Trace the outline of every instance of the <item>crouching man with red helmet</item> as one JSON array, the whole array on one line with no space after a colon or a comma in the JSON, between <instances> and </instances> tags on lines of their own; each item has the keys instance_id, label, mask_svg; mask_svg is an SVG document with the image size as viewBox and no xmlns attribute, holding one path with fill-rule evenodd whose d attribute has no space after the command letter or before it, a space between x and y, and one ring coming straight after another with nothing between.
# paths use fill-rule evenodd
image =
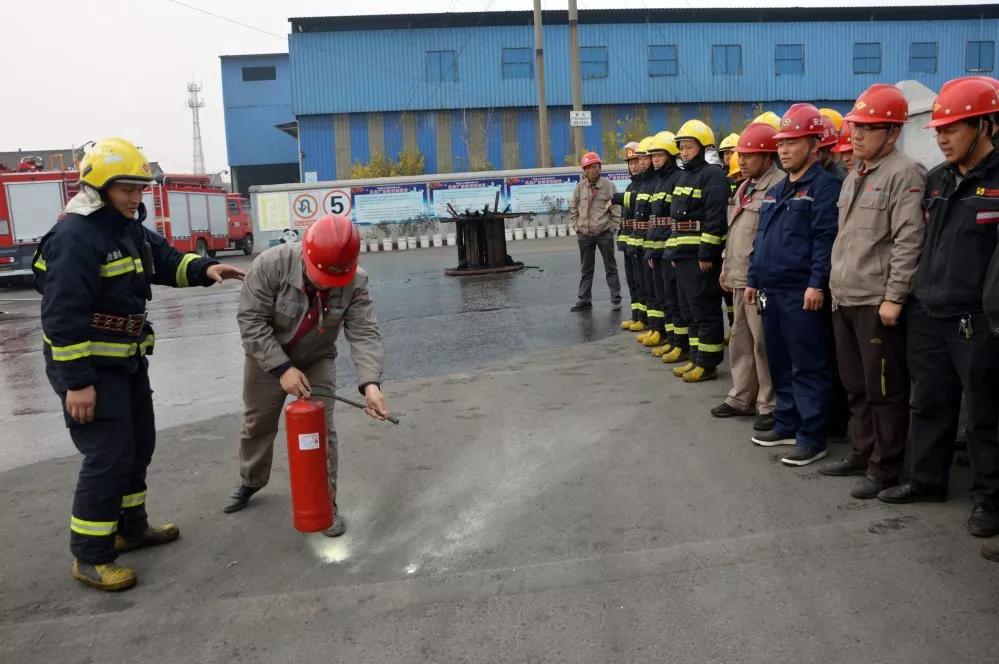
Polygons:
<instances>
[{"instance_id":1,"label":"crouching man with red helmet","mask_svg":"<svg viewBox=\"0 0 999 664\"><path fill-rule=\"evenodd\" d=\"M360 392L365 395L367 415L383 421L389 413L380 389L383 371L384 352L368 289L368 276L358 265L361 238L348 218L329 214L309 227L302 242L276 246L259 255L249 270L241 294L237 318L245 353L243 393L244 411L240 435L240 482L223 511L230 513L245 508L251 496L267 484L271 469L274 441L286 396L317 398L325 404L328 420L330 490L336 512L337 438L333 422L336 340L342 327L355 365ZM333 524L324 534L333 538L344 533L347 524L338 512Z\"/></svg>"}]
</instances>

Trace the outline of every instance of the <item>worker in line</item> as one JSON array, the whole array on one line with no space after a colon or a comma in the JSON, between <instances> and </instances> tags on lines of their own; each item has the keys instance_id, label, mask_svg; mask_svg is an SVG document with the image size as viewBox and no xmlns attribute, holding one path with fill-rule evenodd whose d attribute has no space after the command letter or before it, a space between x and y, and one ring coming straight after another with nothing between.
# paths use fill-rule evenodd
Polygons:
<instances>
[{"instance_id":1,"label":"worker in line","mask_svg":"<svg viewBox=\"0 0 999 664\"><path fill-rule=\"evenodd\" d=\"M830 279L836 359L847 393L853 422L850 433L851 453L843 459L824 465L819 472L825 475L862 477L850 494L857 499L874 499L880 491L899 483L908 433L910 380L906 363L905 309L912 293L924 235L922 200L926 179L926 169L895 149L908 115L908 104L902 92L895 85L874 84L861 94L845 119L850 124L858 169L849 172L839 199L838 233L833 246Z\"/></svg>"},{"instance_id":2,"label":"worker in line","mask_svg":"<svg viewBox=\"0 0 999 664\"><path fill-rule=\"evenodd\" d=\"M821 166L834 177L841 182L845 179L847 173L845 169L832 151L833 147L837 145L839 134L829 117L823 117L824 133L820 139L819 146L818 159Z\"/></svg>"},{"instance_id":3,"label":"worker in line","mask_svg":"<svg viewBox=\"0 0 999 664\"><path fill-rule=\"evenodd\" d=\"M571 307L571 311L588 311L592 309L591 293L595 262L595 254L598 248L601 255L613 311L619 311L621 306L620 284L614 248L614 233L620 225L620 208L612 205L613 196L616 192L615 186L608 178L601 176L602 161L596 152L586 152L580 161L584 177L579 180L570 201L570 219L572 228L576 234L581 264L581 276L576 303Z\"/></svg>"},{"instance_id":4,"label":"worker in line","mask_svg":"<svg viewBox=\"0 0 999 664\"><path fill-rule=\"evenodd\" d=\"M643 338L642 343L652 349L653 356L660 357L671 350L674 340L673 310L676 304L669 287L671 266L663 259L669 234L669 208L673 190L682 172L676 164L675 158L678 153L674 133L663 130L655 135L649 149L656 176L655 191L651 199L650 230L646 257L651 271L658 311L656 319L650 318L657 326Z\"/></svg>"},{"instance_id":5,"label":"worker in line","mask_svg":"<svg viewBox=\"0 0 999 664\"><path fill-rule=\"evenodd\" d=\"M641 306L639 286L633 265L629 255L629 236L633 232L635 199L640 181L639 156L637 152L638 143L633 141L626 144L623 148L624 156L631 178L624 192L615 192L612 198L612 205L620 206L622 219L617 236L617 248L622 254L627 285L629 290L631 318L623 320L620 328L630 330L634 324L641 322Z\"/></svg>"},{"instance_id":6,"label":"worker in line","mask_svg":"<svg viewBox=\"0 0 999 664\"><path fill-rule=\"evenodd\" d=\"M322 533L328 537L338 537L346 531L346 521L337 508L338 441L333 418L334 407L336 342L342 328L349 345L360 393L364 395L367 416L384 421L390 413L380 389L383 373L384 351L369 292L367 275L358 265L361 238L349 218L328 214L308 228L301 243L281 244L261 253L250 268L240 295L237 318L245 355L243 381L244 406L239 445L240 480L223 511L230 514L246 507L251 497L268 483L272 464L274 440L286 397L317 398L325 405L327 417L329 490L333 501L334 523Z\"/></svg>"},{"instance_id":7,"label":"worker in line","mask_svg":"<svg viewBox=\"0 0 999 664\"><path fill-rule=\"evenodd\" d=\"M837 139L836 145L831 148L832 153L838 156L840 163L848 174L853 171L856 164L851 140L852 132L848 123L844 125Z\"/></svg>"},{"instance_id":8,"label":"worker in line","mask_svg":"<svg viewBox=\"0 0 999 664\"><path fill-rule=\"evenodd\" d=\"M999 154L992 141L999 94L995 86L977 77L969 77L943 85L935 101L928 126L934 128L945 162L931 170L927 178L924 205L926 212L925 244L917 272L914 298L908 310L908 366L912 378L909 481L881 492L878 499L891 503L945 500L963 390L968 416L968 449L972 473L971 496L973 507L968 523L969 534L985 538L999 533L999 421L996 396L999 385L999 343L984 312L984 284L999 262Z\"/></svg>"},{"instance_id":9,"label":"worker in line","mask_svg":"<svg viewBox=\"0 0 999 664\"><path fill-rule=\"evenodd\" d=\"M759 224L747 276L745 303L762 309L767 355L775 393L774 429L754 435L751 441L762 446L795 445L791 451L782 456L781 463L793 466L807 465L826 456L826 415L831 383L828 322L822 311L829 277L831 248L836 234L836 206L841 184L818 164L818 143L826 131L819 110L809 103L792 104L782 119L781 129L774 137L786 176L768 192L761 203Z\"/></svg>"},{"instance_id":10,"label":"worker in line","mask_svg":"<svg viewBox=\"0 0 999 664\"><path fill-rule=\"evenodd\" d=\"M720 307L721 289L719 282L721 255L727 227L726 211L729 189L726 177L720 168L712 130L700 120L690 120L683 125L676 135L684 172L672 194L670 216L674 221L675 247L672 258L676 271L680 300L686 302L690 313L689 332L690 358L687 363L674 369L673 373L687 382L694 383L715 378L724 352L724 324Z\"/></svg>"},{"instance_id":11,"label":"worker in line","mask_svg":"<svg viewBox=\"0 0 999 664\"><path fill-rule=\"evenodd\" d=\"M651 167L651 161L646 152L650 136L642 139L634 149L634 155L637 161L637 173L633 175L634 191L633 196L628 196L631 207L631 227L626 241L625 260L630 266L634 279L638 299L637 304L633 299L632 306L633 321L629 326L621 325L625 329L637 332L642 332L648 329L647 322L648 321L643 258L644 258L644 242L646 229L639 219L638 214L647 204L648 197L647 186L648 171Z\"/></svg>"},{"instance_id":12,"label":"worker in line","mask_svg":"<svg viewBox=\"0 0 999 664\"><path fill-rule=\"evenodd\" d=\"M733 204L736 192L742 181L741 171L736 150L740 137L739 133L731 133L720 142L719 153L722 163L722 167L725 171L729 182L730 192L728 204L730 209ZM722 294L723 304L728 322L729 332L725 337L725 343L728 345L734 320L734 304L732 291L722 288Z\"/></svg>"},{"instance_id":13,"label":"worker in line","mask_svg":"<svg viewBox=\"0 0 999 664\"><path fill-rule=\"evenodd\" d=\"M753 429L761 432L773 429L774 393L767 360L762 318L756 308L745 305L744 293L749 263L757 230L761 204L768 191L785 176L775 165L777 155L776 130L767 123L752 123L742 133L735 151L743 180L728 210L729 223L723 264L720 278L722 288L732 294L735 306L735 318L728 347L733 384L725 400L710 411L714 417L754 416Z\"/></svg>"},{"instance_id":14,"label":"worker in line","mask_svg":"<svg viewBox=\"0 0 999 664\"><path fill-rule=\"evenodd\" d=\"M655 191L655 175L653 171L649 148L653 139L650 135L639 141L640 168L642 176L636 197L634 230L630 237L630 241L636 266L636 273L641 290L643 322L642 326L632 326L635 331L644 332L652 327L650 312L658 311L650 270L645 259L646 246L650 227L649 220L651 212L651 198ZM641 334L635 339L641 343Z\"/></svg>"},{"instance_id":15,"label":"worker in line","mask_svg":"<svg viewBox=\"0 0 999 664\"><path fill-rule=\"evenodd\" d=\"M64 405L65 422L75 446L83 456L70 518L70 548L74 558L71 575L82 583L108 592L132 588L138 580L134 570L116 563L119 554L175 541L180 535L176 525L149 526L146 508L146 473L154 451L156 434L147 358L153 351L154 333L147 319L146 304L152 297L151 284L175 287L209 286L225 279L242 279L242 270L193 254L183 254L170 247L163 237L141 225L148 213L142 201L145 188L154 180L148 161L134 145L118 137L97 141L80 163L80 191L65 207L64 216L41 241L34 259L35 288L42 294L41 317L47 378Z\"/></svg>"}]
</instances>

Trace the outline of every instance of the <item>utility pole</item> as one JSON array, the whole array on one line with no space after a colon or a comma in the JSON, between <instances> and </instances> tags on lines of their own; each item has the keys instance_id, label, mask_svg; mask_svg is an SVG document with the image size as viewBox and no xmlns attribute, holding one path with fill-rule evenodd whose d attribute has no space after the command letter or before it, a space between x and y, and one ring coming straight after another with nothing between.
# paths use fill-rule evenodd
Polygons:
<instances>
[{"instance_id":1,"label":"utility pole","mask_svg":"<svg viewBox=\"0 0 999 664\"><path fill-rule=\"evenodd\" d=\"M538 109L540 161L540 168L552 167L550 134L546 98L546 90L543 48L543 34L541 0L534 0L534 29L536 78Z\"/></svg>"},{"instance_id":2,"label":"utility pole","mask_svg":"<svg viewBox=\"0 0 999 664\"><path fill-rule=\"evenodd\" d=\"M203 85L190 81L187 85L187 89L189 93L188 106L192 112L193 134L193 172L197 174L202 174L206 173L201 135L200 124L199 110L205 106L204 101L199 98L199 93L203 90Z\"/></svg>"},{"instance_id":3,"label":"utility pole","mask_svg":"<svg viewBox=\"0 0 999 664\"><path fill-rule=\"evenodd\" d=\"M573 111L582 111L582 94L581 71L578 35L578 13L576 0L568 0L569 45L570 49L571 73L571 87ZM571 147L574 160L578 160L584 148L583 130L581 126L571 127Z\"/></svg>"}]
</instances>

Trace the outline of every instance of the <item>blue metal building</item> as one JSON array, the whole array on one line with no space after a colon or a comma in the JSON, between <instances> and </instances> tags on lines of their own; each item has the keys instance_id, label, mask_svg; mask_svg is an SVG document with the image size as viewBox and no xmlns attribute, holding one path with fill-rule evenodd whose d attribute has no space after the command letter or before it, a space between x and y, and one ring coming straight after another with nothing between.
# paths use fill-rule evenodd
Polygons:
<instances>
[{"instance_id":1,"label":"blue metal building","mask_svg":"<svg viewBox=\"0 0 999 664\"><path fill-rule=\"evenodd\" d=\"M397 156L403 149L422 153L428 173L539 167L532 12L496 12L375 16L292 18L288 54L222 57L222 73L229 159L238 187L315 177L320 180L347 179L352 164L368 162L374 155ZM693 116L710 123L719 137L738 129L762 110L783 111L790 102L808 100L845 111L869 83L916 79L934 90L951 77L995 71L999 5L975 6L808 9L592 10L579 12L584 107L592 112L593 124L584 131L588 148L611 150L612 133L647 122L649 130L674 129ZM552 154L556 166L570 161L568 112L570 104L567 12L544 11L544 49Z\"/></svg>"}]
</instances>

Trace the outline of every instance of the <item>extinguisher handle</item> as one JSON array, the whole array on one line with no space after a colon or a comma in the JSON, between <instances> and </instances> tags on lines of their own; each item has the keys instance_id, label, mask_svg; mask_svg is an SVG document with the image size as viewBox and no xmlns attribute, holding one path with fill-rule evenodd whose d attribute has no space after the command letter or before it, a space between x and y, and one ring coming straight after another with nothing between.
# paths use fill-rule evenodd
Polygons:
<instances>
[{"instance_id":1,"label":"extinguisher handle","mask_svg":"<svg viewBox=\"0 0 999 664\"><path fill-rule=\"evenodd\" d=\"M312 391L312 396L319 396L333 399L352 406L361 410L365 410L367 407L365 404L334 394L316 391ZM395 425L401 424L398 418L389 414L386 419Z\"/></svg>"}]
</instances>

